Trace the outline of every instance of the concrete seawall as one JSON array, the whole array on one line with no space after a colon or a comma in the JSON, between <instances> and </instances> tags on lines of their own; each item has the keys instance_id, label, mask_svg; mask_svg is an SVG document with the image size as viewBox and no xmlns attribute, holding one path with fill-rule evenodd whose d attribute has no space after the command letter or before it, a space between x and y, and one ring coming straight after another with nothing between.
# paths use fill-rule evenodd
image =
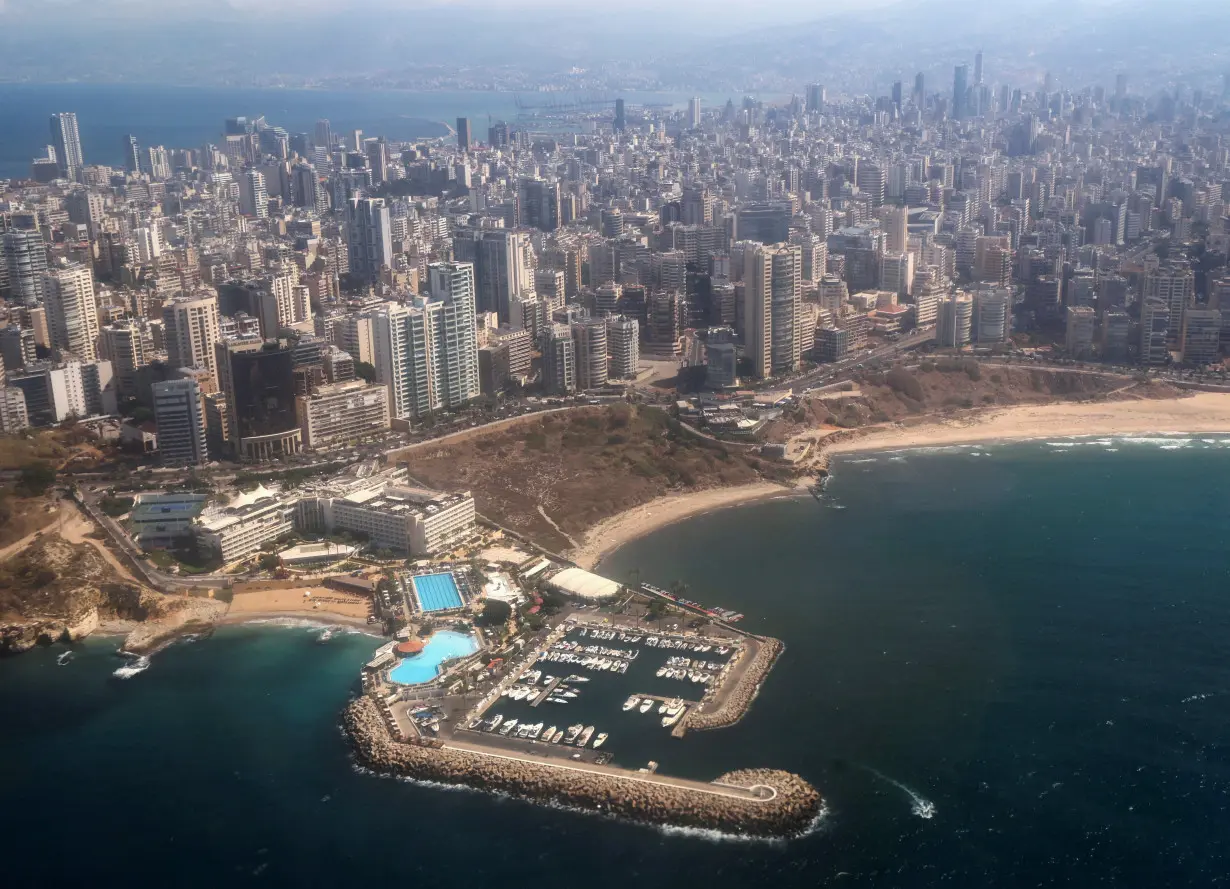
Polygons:
<instances>
[{"instance_id":1,"label":"concrete seawall","mask_svg":"<svg viewBox=\"0 0 1230 889\"><path fill-rule=\"evenodd\" d=\"M377 703L366 696L354 700L343 713L343 725L352 742L358 762L378 773L403 776L505 793L527 800L562 804L647 823L711 829L748 836L785 837L801 833L813 822L821 807L820 794L803 779L790 773L773 770L744 770L728 773L710 784L632 772L605 766L584 766L531 761L495 752L485 753L472 746L420 745L394 740Z\"/></svg>"},{"instance_id":2,"label":"concrete seawall","mask_svg":"<svg viewBox=\"0 0 1230 889\"><path fill-rule=\"evenodd\" d=\"M691 708L672 734L680 738L689 730L704 730L721 728L736 724L748 711L761 685L784 648L784 644L779 640L772 638L760 639L759 648L744 674L739 678L737 686L729 691L715 710L707 711L702 708Z\"/></svg>"}]
</instances>

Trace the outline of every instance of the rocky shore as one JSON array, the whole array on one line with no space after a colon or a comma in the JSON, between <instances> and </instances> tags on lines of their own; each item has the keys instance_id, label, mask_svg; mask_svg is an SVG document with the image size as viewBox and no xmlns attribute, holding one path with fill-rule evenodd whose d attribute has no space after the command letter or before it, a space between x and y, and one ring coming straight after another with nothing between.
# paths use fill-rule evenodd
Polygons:
<instances>
[{"instance_id":1,"label":"rocky shore","mask_svg":"<svg viewBox=\"0 0 1230 889\"><path fill-rule=\"evenodd\" d=\"M748 711L761 685L784 648L784 644L779 639L765 638L759 641L759 648L744 674L716 708L710 711L692 707L673 733L679 738L688 730L704 730L722 728L736 724Z\"/></svg>"},{"instance_id":2,"label":"rocky shore","mask_svg":"<svg viewBox=\"0 0 1230 889\"><path fill-rule=\"evenodd\" d=\"M460 749L395 741L377 703L365 695L352 702L343 713L343 724L360 763L378 773L455 784L541 802L552 802L647 823L711 829L739 835L774 837L793 836L805 830L814 820L822 806L819 793L799 776L776 770L744 770L726 774L713 783L715 792L727 788L749 788L752 794L711 792L651 776L582 769L521 760Z\"/></svg>"}]
</instances>

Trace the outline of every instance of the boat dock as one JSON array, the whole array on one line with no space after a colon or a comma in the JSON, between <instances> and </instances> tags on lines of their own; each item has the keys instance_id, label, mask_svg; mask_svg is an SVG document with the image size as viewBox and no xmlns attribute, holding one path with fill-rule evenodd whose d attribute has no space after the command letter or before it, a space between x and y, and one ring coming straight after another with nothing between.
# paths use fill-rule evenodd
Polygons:
<instances>
[{"instance_id":1,"label":"boat dock","mask_svg":"<svg viewBox=\"0 0 1230 889\"><path fill-rule=\"evenodd\" d=\"M530 704L531 707L536 707L549 696L562 681L562 678L555 678L541 693L537 694Z\"/></svg>"}]
</instances>

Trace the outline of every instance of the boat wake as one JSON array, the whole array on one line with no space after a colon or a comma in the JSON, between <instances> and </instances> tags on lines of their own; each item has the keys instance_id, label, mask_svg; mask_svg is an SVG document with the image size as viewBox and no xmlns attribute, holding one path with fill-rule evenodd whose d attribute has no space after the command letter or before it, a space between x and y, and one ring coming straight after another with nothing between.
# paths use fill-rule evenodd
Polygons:
<instances>
[{"instance_id":1,"label":"boat wake","mask_svg":"<svg viewBox=\"0 0 1230 889\"><path fill-rule=\"evenodd\" d=\"M135 656L127 652L121 652L122 655L131 659L126 664L113 671L112 676L119 679L129 679L144 671L149 668L151 662L149 657L143 655Z\"/></svg>"},{"instance_id":2,"label":"boat wake","mask_svg":"<svg viewBox=\"0 0 1230 889\"><path fill-rule=\"evenodd\" d=\"M926 799L909 787L871 767L864 765L865 769L882 780L896 787L908 795L911 800L911 812L916 816L928 820L934 817L937 811L934 803Z\"/></svg>"}]
</instances>

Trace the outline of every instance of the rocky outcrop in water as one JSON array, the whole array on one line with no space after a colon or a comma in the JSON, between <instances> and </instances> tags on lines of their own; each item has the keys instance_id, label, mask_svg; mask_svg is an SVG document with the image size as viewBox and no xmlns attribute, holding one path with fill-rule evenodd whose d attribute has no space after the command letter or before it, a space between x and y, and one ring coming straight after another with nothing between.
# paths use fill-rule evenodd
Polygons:
<instances>
[{"instance_id":1,"label":"rocky outcrop in water","mask_svg":"<svg viewBox=\"0 0 1230 889\"><path fill-rule=\"evenodd\" d=\"M649 823L712 829L735 834L770 837L795 835L805 830L817 816L822 801L818 792L799 776L776 770L750 770L731 772L713 784L754 789L756 797L710 792L644 774L584 771L562 764L531 762L434 745L418 745L393 739L378 704L365 696L354 700L343 713L343 724L361 764L379 773L455 784L541 802L551 802Z\"/></svg>"},{"instance_id":2,"label":"rocky outcrop in water","mask_svg":"<svg viewBox=\"0 0 1230 889\"><path fill-rule=\"evenodd\" d=\"M735 687L731 689L718 707L710 711L699 708L690 709L673 734L680 737L688 730L705 730L725 727L736 724L748 711L761 685L784 648L784 644L779 640L770 638L760 640L758 649L747 669Z\"/></svg>"}]
</instances>

